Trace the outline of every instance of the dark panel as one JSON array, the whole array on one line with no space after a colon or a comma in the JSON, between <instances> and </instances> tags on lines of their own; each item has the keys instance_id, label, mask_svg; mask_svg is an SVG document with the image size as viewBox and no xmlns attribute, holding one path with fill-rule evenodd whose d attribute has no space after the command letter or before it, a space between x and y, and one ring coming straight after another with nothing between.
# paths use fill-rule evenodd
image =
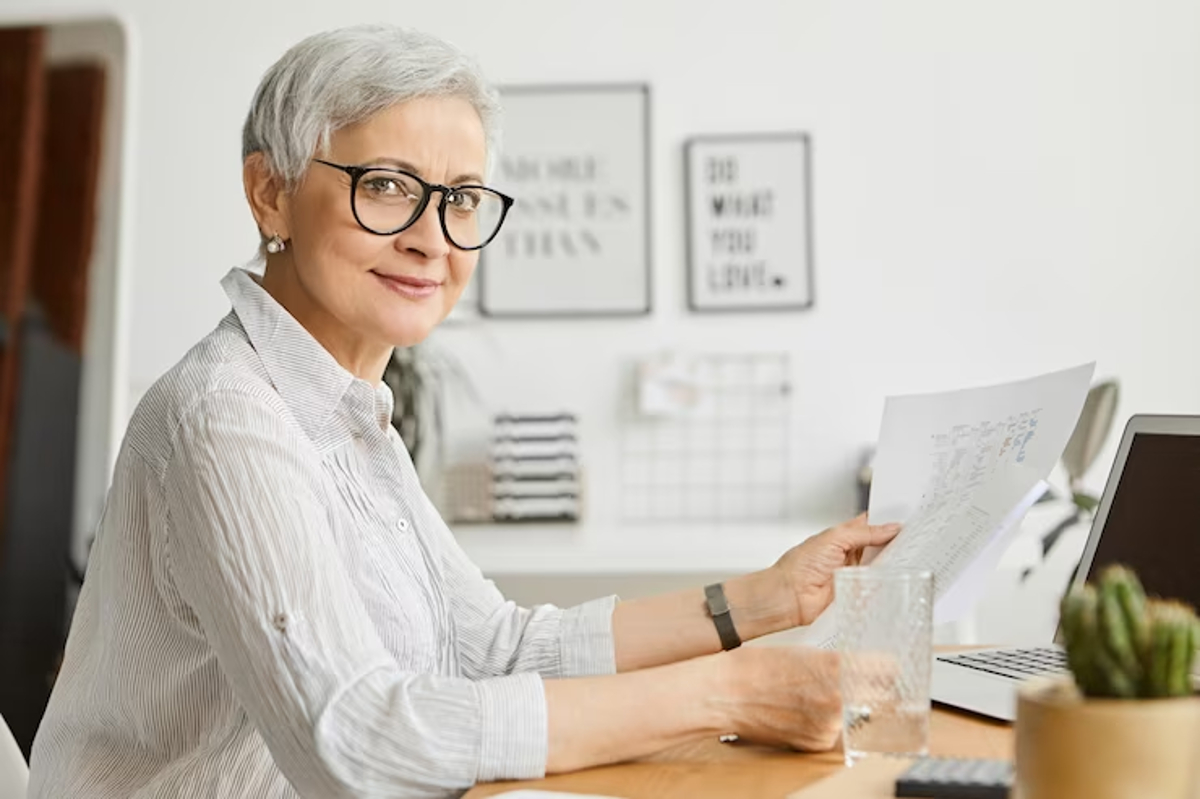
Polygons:
<instances>
[{"instance_id":1,"label":"dark panel","mask_svg":"<svg viewBox=\"0 0 1200 799\"><path fill-rule=\"evenodd\" d=\"M0 568L0 711L26 755L44 711L66 632L67 566L72 529L77 426L81 365L78 355L57 339L40 315L27 315L21 334L22 345L17 417L10 467L9 499L4 516L6 555Z\"/></svg>"},{"instance_id":2,"label":"dark panel","mask_svg":"<svg viewBox=\"0 0 1200 799\"><path fill-rule=\"evenodd\" d=\"M1200 457L1200 436L1137 433L1132 441L1106 521L1089 570L1089 578L1094 579L1106 565L1117 563L1128 565L1137 572L1148 594L1181 600L1200 608Z\"/></svg>"},{"instance_id":3,"label":"dark panel","mask_svg":"<svg viewBox=\"0 0 1200 799\"><path fill-rule=\"evenodd\" d=\"M8 333L2 345L0 400L0 525L0 711L27 755L45 708L66 634L67 568L72 529L82 337L89 261L93 241L103 107L103 72L92 66L57 68L48 72L42 62L42 40L39 31L0 32L0 117L11 127L0 138L0 192L0 224L8 238L0 238L0 302ZM14 54L23 53L20 68Z\"/></svg>"},{"instance_id":4,"label":"dark panel","mask_svg":"<svg viewBox=\"0 0 1200 799\"><path fill-rule=\"evenodd\" d=\"M44 107L45 73L43 69L44 33L40 28L0 29L0 512L3 506L13 415L18 368L20 319L23 312L35 233L38 183Z\"/></svg>"},{"instance_id":5,"label":"dark panel","mask_svg":"<svg viewBox=\"0 0 1200 799\"><path fill-rule=\"evenodd\" d=\"M47 123L43 137L41 183L44 188L39 194L38 222L33 261L32 292L55 334L78 353L82 353L88 281L88 267L94 241L96 200L101 154L104 94L104 71L100 65L72 65L52 68L48 75Z\"/></svg>"}]
</instances>

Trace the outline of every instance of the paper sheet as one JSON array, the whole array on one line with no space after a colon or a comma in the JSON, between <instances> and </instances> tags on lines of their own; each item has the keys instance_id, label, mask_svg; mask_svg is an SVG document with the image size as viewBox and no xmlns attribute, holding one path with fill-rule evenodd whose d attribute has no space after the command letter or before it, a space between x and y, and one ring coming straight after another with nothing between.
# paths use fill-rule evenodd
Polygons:
<instances>
[{"instance_id":1,"label":"paper sheet","mask_svg":"<svg viewBox=\"0 0 1200 799\"><path fill-rule=\"evenodd\" d=\"M937 625L957 621L967 615L982 595L988 583L988 579L1021 529L1022 522L1027 512L1043 495L1049 487L1045 481L1039 480L1035 485L1004 518L980 552L967 566L951 585L936 600L934 610L933 623Z\"/></svg>"},{"instance_id":2,"label":"paper sheet","mask_svg":"<svg viewBox=\"0 0 1200 799\"><path fill-rule=\"evenodd\" d=\"M869 514L871 524L902 522L905 528L873 561L872 568L915 567L933 571L935 596L942 605L941 622L961 616L979 596L966 589L953 590L960 578L982 582L1013 536L1038 484L1052 472L1077 422L1094 372L1094 363L1013 383L944 393L894 397L887 399L873 470ZM813 625L809 640L829 647L836 630L832 606Z\"/></svg>"}]
</instances>

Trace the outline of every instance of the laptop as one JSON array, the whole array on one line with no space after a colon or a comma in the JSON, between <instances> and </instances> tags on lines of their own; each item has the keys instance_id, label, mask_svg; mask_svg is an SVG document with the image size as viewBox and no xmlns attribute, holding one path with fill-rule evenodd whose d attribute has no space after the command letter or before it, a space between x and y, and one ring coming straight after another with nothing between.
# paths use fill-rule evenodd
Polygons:
<instances>
[{"instance_id":1,"label":"laptop","mask_svg":"<svg viewBox=\"0 0 1200 799\"><path fill-rule=\"evenodd\" d=\"M1093 578L1108 565L1122 562L1135 570L1149 595L1180 599L1200 609L1200 497L1200 416L1168 416L1136 415L1128 421L1075 576L1076 583ZM1016 719L1016 689L1020 682L1036 675L1066 671L1065 656L1058 645L1039 647L985 649L934 657L931 696L936 703L1003 720Z\"/></svg>"}]
</instances>

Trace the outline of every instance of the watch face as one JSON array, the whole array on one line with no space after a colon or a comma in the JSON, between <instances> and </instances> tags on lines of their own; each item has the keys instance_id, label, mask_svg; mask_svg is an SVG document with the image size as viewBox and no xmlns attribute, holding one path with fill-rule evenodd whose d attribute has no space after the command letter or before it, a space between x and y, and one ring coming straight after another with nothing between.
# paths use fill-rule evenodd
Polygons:
<instances>
[{"instance_id":1,"label":"watch face","mask_svg":"<svg viewBox=\"0 0 1200 799\"><path fill-rule=\"evenodd\" d=\"M705 592L710 613L714 616L722 614L728 613L730 609L723 589L723 585L719 583L705 587Z\"/></svg>"}]
</instances>

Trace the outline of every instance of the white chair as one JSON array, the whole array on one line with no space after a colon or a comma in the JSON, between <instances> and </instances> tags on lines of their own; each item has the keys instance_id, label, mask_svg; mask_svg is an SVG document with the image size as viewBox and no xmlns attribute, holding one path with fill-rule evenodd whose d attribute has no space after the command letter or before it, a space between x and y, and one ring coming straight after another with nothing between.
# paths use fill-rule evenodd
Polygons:
<instances>
[{"instance_id":1,"label":"white chair","mask_svg":"<svg viewBox=\"0 0 1200 799\"><path fill-rule=\"evenodd\" d=\"M7 799L22 799L26 796L28 779L28 768L22 752L12 735L6 723L0 717L0 797Z\"/></svg>"}]
</instances>

